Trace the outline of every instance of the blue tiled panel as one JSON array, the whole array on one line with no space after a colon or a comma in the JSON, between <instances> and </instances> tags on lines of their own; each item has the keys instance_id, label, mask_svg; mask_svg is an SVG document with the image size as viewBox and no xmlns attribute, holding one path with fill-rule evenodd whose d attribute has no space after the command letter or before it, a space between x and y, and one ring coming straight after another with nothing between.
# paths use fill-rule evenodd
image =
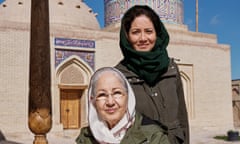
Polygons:
<instances>
[{"instance_id":1,"label":"blue tiled panel","mask_svg":"<svg viewBox=\"0 0 240 144\"><path fill-rule=\"evenodd\" d=\"M72 47L87 48L95 48L95 41L91 40L84 40L78 39L62 38L55 38L55 41L54 42L56 46L65 46Z\"/></svg>"},{"instance_id":2,"label":"blue tiled panel","mask_svg":"<svg viewBox=\"0 0 240 144\"><path fill-rule=\"evenodd\" d=\"M83 60L84 61L94 70L95 64L94 59L95 55L94 52L85 51L71 50L59 49L55 49L55 68L62 62L66 59L71 56L76 56Z\"/></svg>"}]
</instances>

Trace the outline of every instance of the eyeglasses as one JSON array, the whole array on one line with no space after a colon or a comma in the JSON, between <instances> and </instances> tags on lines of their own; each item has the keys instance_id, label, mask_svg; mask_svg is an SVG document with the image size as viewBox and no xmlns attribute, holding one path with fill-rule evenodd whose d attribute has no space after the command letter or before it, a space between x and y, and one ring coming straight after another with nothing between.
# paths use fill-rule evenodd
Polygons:
<instances>
[{"instance_id":1,"label":"eyeglasses","mask_svg":"<svg viewBox=\"0 0 240 144\"><path fill-rule=\"evenodd\" d=\"M111 95L113 99L116 100L120 99L125 95L124 91L119 90L115 90L117 91L114 91L110 94L105 92L101 92L97 93L96 97L95 98L96 101L101 101L106 102L110 97Z\"/></svg>"}]
</instances>

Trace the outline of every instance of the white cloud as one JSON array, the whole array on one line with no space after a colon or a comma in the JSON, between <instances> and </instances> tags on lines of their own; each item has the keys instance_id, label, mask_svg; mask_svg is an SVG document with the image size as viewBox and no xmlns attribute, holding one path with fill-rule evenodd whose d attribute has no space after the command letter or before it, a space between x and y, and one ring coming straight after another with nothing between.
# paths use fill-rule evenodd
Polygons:
<instances>
[{"instance_id":1,"label":"white cloud","mask_svg":"<svg viewBox=\"0 0 240 144\"><path fill-rule=\"evenodd\" d=\"M195 26L195 22L191 19L187 19L185 23L187 26L188 24L188 28L191 30L194 30Z\"/></svg>"},{"instance_id":2,"label":"white cloud","mask_svg":"<svg viewBox=\"0 0 240 144\"><path fill-rule=\"evenodd\" d=\"M212 17L210 21L211 26L212 25L216 25L220 22L219 17L221 16L218 15L216 15Z\"/></svg>"}]
</instances>

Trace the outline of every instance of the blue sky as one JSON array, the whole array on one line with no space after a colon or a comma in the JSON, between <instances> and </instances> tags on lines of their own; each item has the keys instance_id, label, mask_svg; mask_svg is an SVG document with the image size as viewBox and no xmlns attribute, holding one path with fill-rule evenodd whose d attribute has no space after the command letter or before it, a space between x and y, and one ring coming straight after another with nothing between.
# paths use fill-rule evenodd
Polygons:
<instances>
[{"instance_id":1,"label":"blue sky","mask_svg":"<svg viewBox=\"0 0 240 144\"><path fill-rule=\"evenodd\" d=\"M214 34L216 34L218 39L218 43L223 44L227 44L231 46L231 73L232 79L240 79L240 35L240 9L239 11L240 0L211 0L211 2L208 0L199 0L199 32ZM188 25L188 27L191 31L195 31L195 0L184 0L184 24ZM88 6L92 8L94 12L98 14L97 18L102 28L104 25L104 0L90 0L84 0ZM4 0L0 0L0 4L1 2ZM96 1L99 3L96 5Z\"/></svg>"}]
</instances>

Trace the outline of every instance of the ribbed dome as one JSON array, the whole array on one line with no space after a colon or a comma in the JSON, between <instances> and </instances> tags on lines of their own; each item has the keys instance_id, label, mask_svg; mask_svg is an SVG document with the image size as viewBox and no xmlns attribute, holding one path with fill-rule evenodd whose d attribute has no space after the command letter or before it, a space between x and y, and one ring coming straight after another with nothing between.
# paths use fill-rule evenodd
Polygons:
<instances>
[{"instance_id":1,"label":"ribbed dome","mask_svg":"<svg viewBox=\"0 0 240 144\"><path fill-rule=\"evenodd\" d=\"M75 26L88 29L100 29L100 26L97 20L96 16L97 15L93 13L92 9L87 6L82 0L49 0L50 23L53 24L65 25ZM5 0L0 6L0 20L13 22L30 23L31 1L32 0Z\"/></svg>"}]
</instances>

